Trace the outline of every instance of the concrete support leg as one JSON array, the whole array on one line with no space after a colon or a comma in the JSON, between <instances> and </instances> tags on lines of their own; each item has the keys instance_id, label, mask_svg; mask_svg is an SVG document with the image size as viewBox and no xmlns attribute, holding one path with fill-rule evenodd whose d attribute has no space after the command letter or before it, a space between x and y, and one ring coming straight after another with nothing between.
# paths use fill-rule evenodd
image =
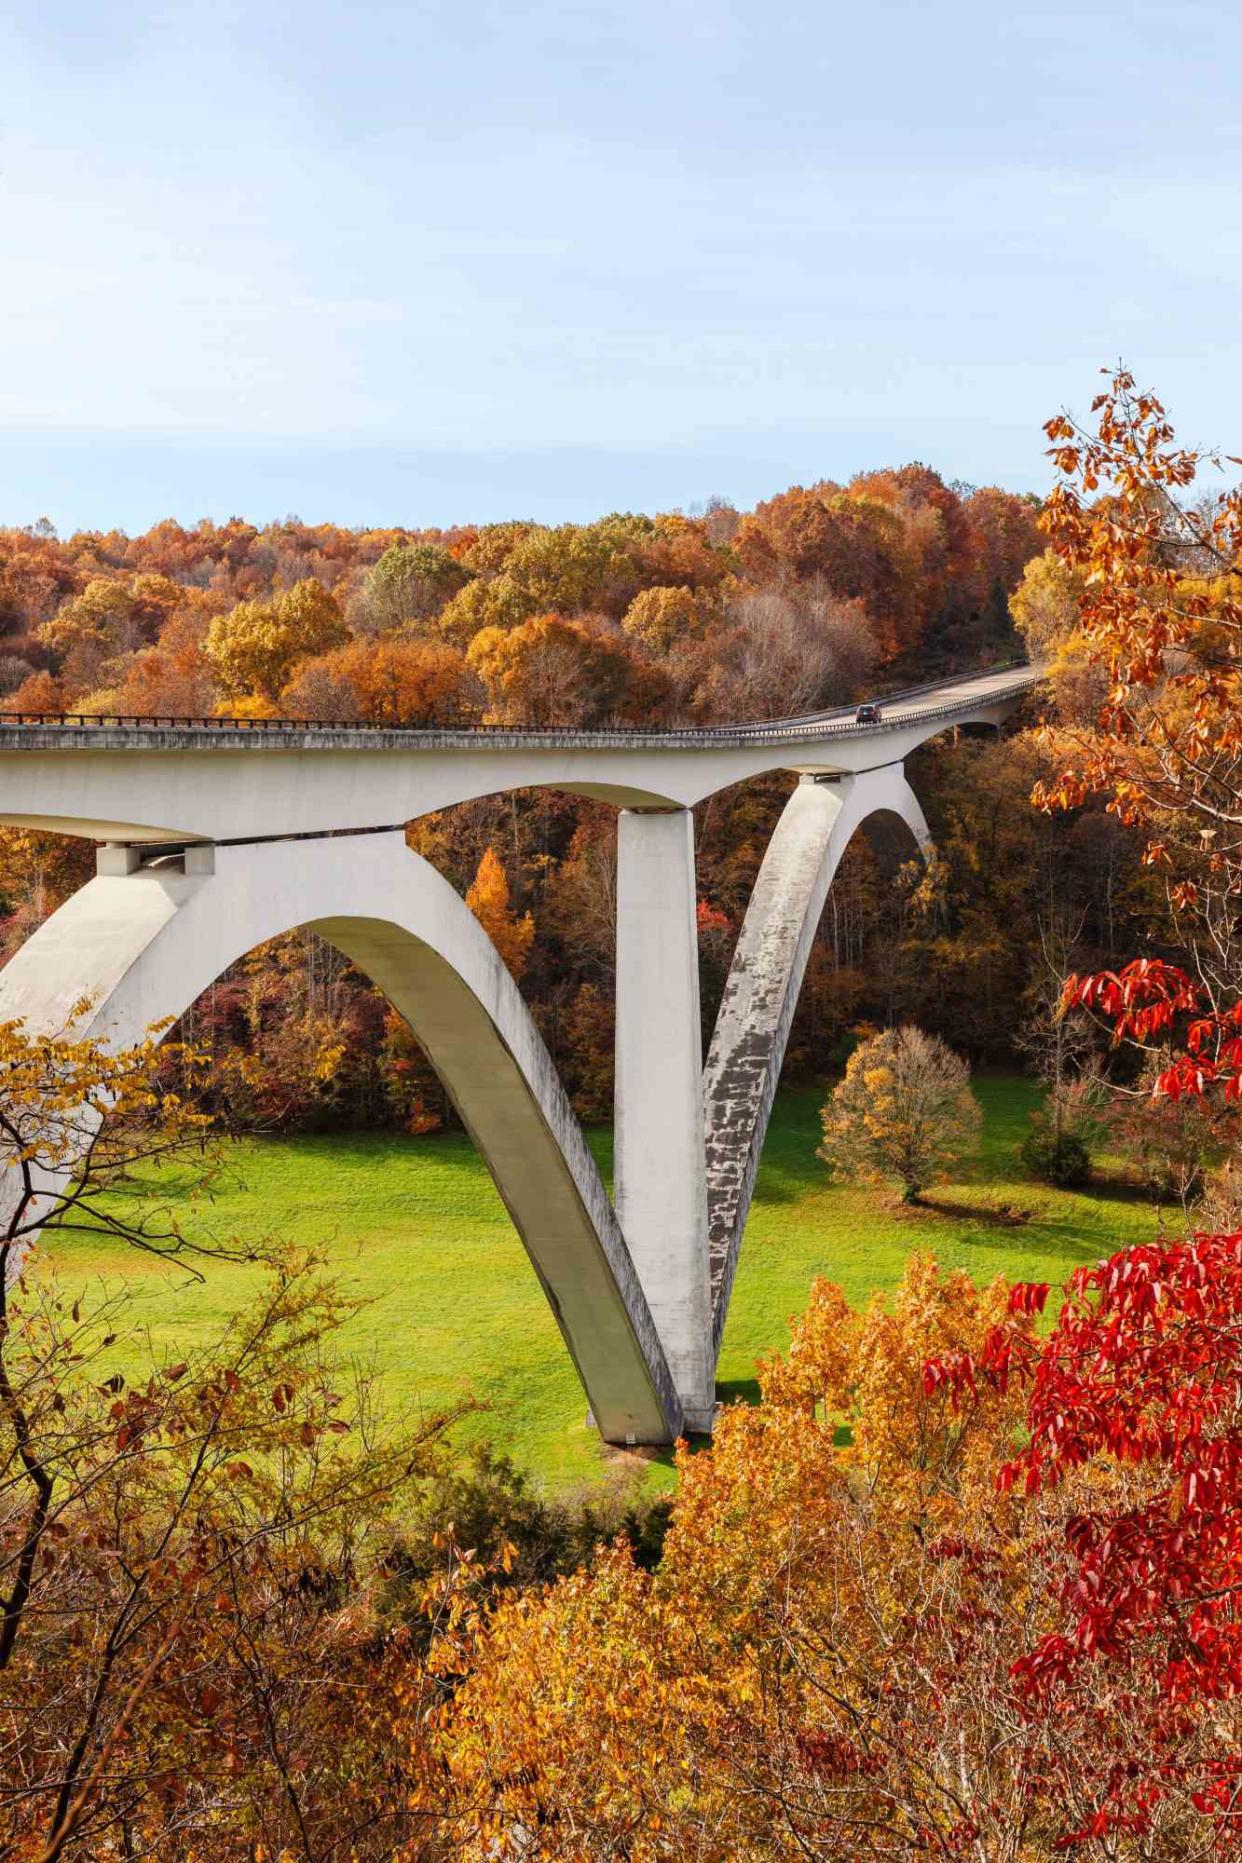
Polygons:
<instances>
[{"instance_id":1,"label":"concrete support leg","mask_svg":"<svg viewBox=\"0 0 1242 1863\"><path fill-rule=\"evenodd\" d=\"M929 847L927 821L899 763L827 783L806 775L788 801L765 854L739 936L704 1071L710 1273L712 1277L714 1349L719 1352L738 1258L769 1118L804 975L828 893L841 858L857 829L865 827L874 839L913 851Z\"/></svg>"},{"instance_id":2,"label":"concrete support leg","mask_svg":"<svg viewBox=\"0 0 1242 1863\"><path fill-rule=\"evenodd\" d=\"M693 821L690 810L622 811L618 821L615 1149L615 1201L617 1213L671 1371L690 1431L710 1431L714 1402L714 1357L711 1344L711 1292L708 1260Z\"/></svg>"}]
</instances>

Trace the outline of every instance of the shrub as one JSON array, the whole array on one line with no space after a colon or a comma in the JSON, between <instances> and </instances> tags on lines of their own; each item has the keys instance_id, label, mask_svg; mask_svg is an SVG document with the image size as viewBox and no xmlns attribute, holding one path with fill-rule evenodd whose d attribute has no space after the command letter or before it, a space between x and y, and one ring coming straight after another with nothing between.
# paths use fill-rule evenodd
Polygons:
<instances>
[{"instance_id":1,"label":"shrub","mask_svg":"<svg viewBox=\"0 0 1242 1863\"><path fill-rule=\"evenodd\" d=\"M1092 1169L1091 1153L1083 1139L1074 1133L1035 1129L1030 1132L1020 1148L1021 1162L1030 1173L1042 1181L1062 1189L1081 1187L1089 1182Z\"/></svg>"}]
</instances>

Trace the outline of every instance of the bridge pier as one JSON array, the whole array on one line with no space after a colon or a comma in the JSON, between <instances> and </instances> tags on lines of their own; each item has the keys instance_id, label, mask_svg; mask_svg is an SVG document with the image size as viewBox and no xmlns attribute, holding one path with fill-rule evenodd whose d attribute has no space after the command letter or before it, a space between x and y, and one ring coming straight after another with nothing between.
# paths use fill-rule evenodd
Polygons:
<instances>
[{"instance_id":1,"label":"bridge pier","mask_svg":"<svg viewBox=\"0 0 1242 1863\"><path fill-rule=\"evenodd\" d=\"M615 1207L691 1432L710 1431L714 1408L714 1360L711 1347L711 1296L708 1257L693 817L689 808L658 811L622 810L618 819L615 1141Z\"/></svg>"}]
</instances>

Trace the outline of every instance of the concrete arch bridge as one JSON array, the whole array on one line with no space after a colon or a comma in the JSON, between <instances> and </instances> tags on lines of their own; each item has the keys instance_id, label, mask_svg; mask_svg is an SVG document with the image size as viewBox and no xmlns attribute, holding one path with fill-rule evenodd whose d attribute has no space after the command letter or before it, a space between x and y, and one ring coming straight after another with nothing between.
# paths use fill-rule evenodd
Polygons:
<instances>
[{"instance_id":1,"label":"concrete arch bridge","mask_svg":"<svg viewBox=\"0 0 1242 1863\"><path fill-rule=\"evenodd\" d=\"M1000 724L1040 675L1022 666L963 678L885 700L880 723L857 724L853 709L750 726L671 732L411 731L285 723L0 717L0 822L87 836L100 842L96 877L46 921L0 973L0 1019L22 1017L31 1031L59 1032L75 1002L90 997L89 1029L121 1044L184 1009L237 957L293 927L311 926L364 970L412 1026L485 1159L549 1301L604 1437L616 1443L660 1443L712 1425L715 1366L764 1135L810 946L840 857L860 826L925 846L927 825L902 767L909 752L946 728ZM495 949L451 886L403 843L407 820L478 796L540 786L614 802L618 809L615 1204L610 1202L537 1030ZM701 1054L692 806L723 787L775 769L801 775L768 846L743 925L705 1065Z\"/></svg>"}]
</instances>

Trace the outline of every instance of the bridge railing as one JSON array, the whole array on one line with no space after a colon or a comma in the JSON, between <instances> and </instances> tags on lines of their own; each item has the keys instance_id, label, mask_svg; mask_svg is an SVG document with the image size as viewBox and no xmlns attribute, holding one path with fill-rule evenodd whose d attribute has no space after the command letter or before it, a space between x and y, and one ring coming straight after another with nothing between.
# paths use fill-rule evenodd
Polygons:
<instances>
[{"instance_id":1,"label":"bridge railing","mask_svg":"<svg viewBox=\"0 0 1242 1863\"><path fill-rule=\"evenodd\" d=\"M10 711L0 711L0 725L62 726L92 728L114 728L204 729L216 731L292 732L313 729L348 729L353 730L394 728L357 721L332 721L289 718L250 718L242 716L187 716L152 714L88 713Z\"/></svg>"}]
</instances>

